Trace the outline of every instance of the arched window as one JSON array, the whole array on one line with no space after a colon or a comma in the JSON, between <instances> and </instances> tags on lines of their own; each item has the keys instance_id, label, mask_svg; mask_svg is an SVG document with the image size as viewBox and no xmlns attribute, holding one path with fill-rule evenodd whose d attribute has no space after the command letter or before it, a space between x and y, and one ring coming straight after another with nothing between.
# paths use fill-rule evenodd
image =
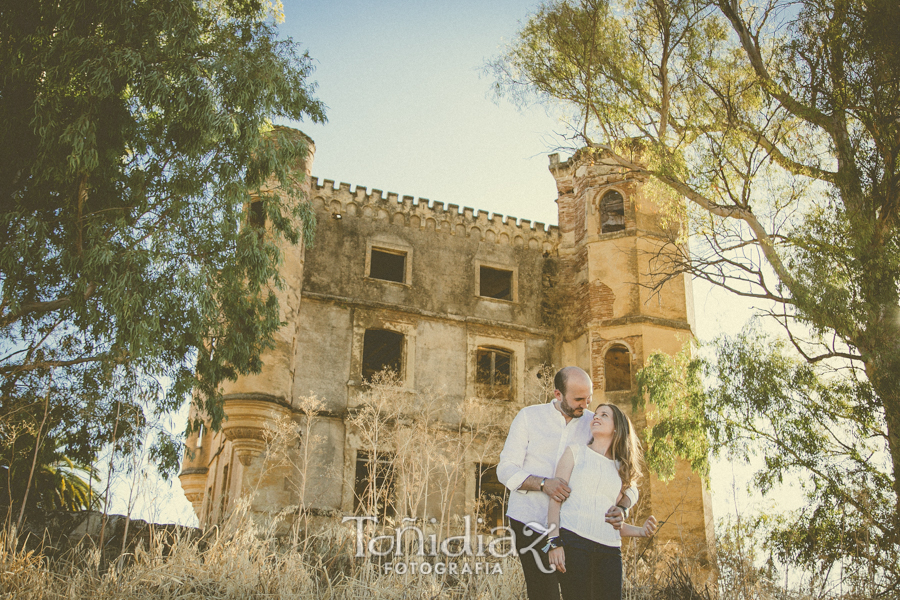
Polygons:
<instances>
[{"instance_id":1,"label":"arched window","mask_svg":"<svg viewBox=\"0 0 900 600\"><path fill-rule=\"evenodd\" d=\"M609 392L620 391L627 391L631 389L631 363L630 352L625 346L617 344L613 346L606 352L605 359L605 391Z\"/></svg>"},{"instance_id":2,"label":"arched window","mask_svg":"<svg viewBox=\"0 0 900 600\"><path fill-rule=\"evenodd\" d=\"M601 232L602 234L625 230L624 198L620 192L612 190L606 193L603 197L600 204L600 212Z\"/></svg>"}]
</instances>

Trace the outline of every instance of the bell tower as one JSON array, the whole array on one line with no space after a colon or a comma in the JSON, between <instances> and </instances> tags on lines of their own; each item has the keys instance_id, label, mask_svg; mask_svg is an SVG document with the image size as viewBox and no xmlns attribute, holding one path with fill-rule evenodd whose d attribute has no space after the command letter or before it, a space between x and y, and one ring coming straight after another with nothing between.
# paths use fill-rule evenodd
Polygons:
<instances>
[{"instance_id":1,"label":"bell tower","mask_svg":"<svg viewBox=\"0 0 900 600\"><path fill-rule=\"evenodd\" d=\"M645 414L632 414L631 401L635 388L634 376L650 353L658 351L674 354L692 339L694 323L691 283L686 275L671 278L655 292L653 272L666 263L666 252L673 251L660 207L646 192L645 175L621 167L606 151L584 149L562 163L557 155L550 155L550 170L556 179L560 230L559 267L555 283L556 308L555 323L558 330L557 354L560 365L578 365L591 374L594 386L592 410L602 403L614 403L630 416L639 432L646 424ZM706 483L684 463L679 462L674 479L664 483L646 472L640 485L641 499L636 511L639 519L651 513L664 522L655 540L658 548L673 544L682 558L692 559L704 576L710 573L714 548L714 525Z\"/></svg>"}]
</instances>

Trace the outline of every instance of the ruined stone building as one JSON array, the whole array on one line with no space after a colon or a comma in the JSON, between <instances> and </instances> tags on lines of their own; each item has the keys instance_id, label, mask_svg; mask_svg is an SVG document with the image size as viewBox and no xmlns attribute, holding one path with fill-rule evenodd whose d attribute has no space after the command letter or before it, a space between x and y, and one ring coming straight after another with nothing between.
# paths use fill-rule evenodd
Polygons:
<instances>
[{"instance_id":1,"label":"ruined stone building","mask_svg":"<svg viewBox=\"0 0 900 600\"><path fill-rule=\"evenodd\" d=\"M423 390L441 390L434 400L450 407L476 396L513 414L527 403L546 400L545 385L537 376L542 365L578 365L591 374L595 386L592 404L616 402L630 415L635 373L651 351L677 352L692 335L693 320L690 281L682 276L672 279L655 295L648 288L651 259L663 245L657 204L645 194L642 181L595 154L583 154L563 162L551 154L549 170L557 183L559 227L435 202L308 177L306 191L318 217L314 245L286 247L283 268L285 287L279 292L285 325L265 358L262 372L225 385L225 408L228 418L220 433L191 435L180 479L202 525L218 522L240 495L254 491L254 508L265 512L296 503L316 510L350 515L357 510L369 455L347 423L347 417L358 405L369 375L387 366L397 370L402 388L422 402L433 401ZM640 511L668 521L659 536L702 558L712 546L710 502L700 478L681 465L674 480L664 484L650 475L642 481ZM280 416L303 421L298 399L313 393L325 403L314 428L318 459L305 482L302 499L286 477L264 472L265 428ZM464 515L478 495L501 487L489 478L500 447L471 459L455 492L451 511ZM310 174L314 149L311 144L305 170ZM640 429L643 416L631 415Z\"/></svg>"}]
</instances>

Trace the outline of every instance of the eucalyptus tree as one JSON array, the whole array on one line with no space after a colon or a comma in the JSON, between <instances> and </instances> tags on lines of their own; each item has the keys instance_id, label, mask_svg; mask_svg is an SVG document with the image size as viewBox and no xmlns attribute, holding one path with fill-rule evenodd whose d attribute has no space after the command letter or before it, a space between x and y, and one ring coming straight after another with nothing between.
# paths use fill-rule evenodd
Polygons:
<instances>
[{"instance_id":1,"label":"eucalyptus tree","mask_svg":"<svg viewBox=\"0 0 900 600\"><path fill-rule=\"evenodd\" d=\"M290 39L280 39L267 5L255 0L212 2L202 0L89 0L82 2L11 2L0 7L0 428L0 457L9 474L41 455L40 442L47 439L78 464L91 465L100 446L113 441L124 451L147 421L147 410L169 413L192 397L217 427L222 417L219 383L260 368L260 354L281 322L275 290L282 244L312 241L314 214L300 196L298 163L308 150L305 137L270 124L274 118L324 120L324 106L314 95L311 59ZM158 442L153 457L169 473L179 460L177 437ZM248 205L257 197L266 226L246 228ZM258 195L259 188L276 182L276 193Z\"/></svg>"},{"instance_id":2,"label":"eucalyptus tree","mask_svg":"<svg viewBox=\"0 0 900 600\"><path fill-rule=\"evenodd\" d=\"M522 102L544 102L562 110L569 144L604 153L625 168L648 175L650 188L675 221L686 225L655 261L658 287L670 277L688 273L743 296L757 299L782 326L794 352L811 368L794 372L765 344L749 345L762 354L740 354L722 341L718 361L740 371L731 377L772 376L763 392L793 401L782 404L810 427L810 439L832 426L847 429L856 443L839 454L855 456L848 464L835 458L832 484L847 474L846 485L826 485L821 514L835 515L834 505L863 514L860 497L888 506L887 521L876 526L883 543L896 549L900 527L900 118L900 4L893 0L636 0L552 0L542 5L524 24L516 37L490 65L498 94ZM731 387L732 408L750 409L760 397ZM787 436L768 449L767 460L790 450L798 438ZM860 461L872 464L881 475L851 476ZM709 395L712 416L725 396ZM764 369L750 358L770 358L770 369ZM818 380L795 387L800 374Z\"/></svg>"}]
</instances>

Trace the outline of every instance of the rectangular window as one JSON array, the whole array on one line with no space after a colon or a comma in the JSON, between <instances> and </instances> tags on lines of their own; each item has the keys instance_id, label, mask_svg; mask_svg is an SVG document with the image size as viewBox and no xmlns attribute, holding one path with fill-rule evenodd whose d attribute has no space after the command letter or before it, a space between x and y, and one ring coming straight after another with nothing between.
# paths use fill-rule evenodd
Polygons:
<instances>
[{"instance_id":1,"label":"rectangular window","mask_svg":"<svg viewBox=\"0 0 900 600\"><path fill-rule=\"evenodd\" d=\"M511 385L512 377L512 354L505 350L493 348L478 348L476 356L476 377L477 393L479 397L490 399L497 399L510 400L512 395Z\"/></svg>"},{"instance_id":2,"label":"rectangular window","mask_svg":"<svg viewBox=\"0 0 900 600\"><path fill-rule=\"evenodd\" d=\"M354 511L356 515L377 516L381 520L388 516L395 516L394 497L394 457L391 453L379 452L375 453L374 460L372 454L366 451L358 450L355 469L354 502Z\"/></svg>"},{"instance_id":3,"label":"rectangular window","mask_svg":"<svg viewBox=\"0 0 900 600\"><path fill-rule=\"evenodd\" d=\"M476 485L476 500L478 504L477 511L479 516L483 521L480 525L481 530L489 531L494 528L503 526L507 497L507 488L499 482L496 472L496 465L475 463Z\"/></svg>"},{"instance_id":4,"label":"rectangular window","mask_svg":"<svg viewBox=\"0 0 900 600\"><path fill-rule=\"evenodd\" d=\"M266 218L265 208L262 200L251 201L249 208L250 208L249 213L248 222L251 227L258 228L265 228Z\"/></svg>"},{"instance_id":5,"label":"rectangular window","mask_svg":"<svg viewBox=\"0 0 900 600\"><path fill-rule=\"evenodd\" d=\"M512 271L480 266L480 283L479 296L505 300L512 300L512 287L513 275Z\"/></svg>"},{"instance_id":6,"label":"rectangular window","mask_svg":"<svg viewBox=\"0 0 900 600\"><path fill-rule=\"evenodd\" d=\"M406 253L397 251L392 251L381 249L371 248L370 260L369 277L382 280L403 283L405 282L406 263Z\"/></svg>"},{"instance_id":7,"label":"rectangular window","mask_svg":"<svg viewBox=\"0 0 900 600\"><path fill-rule=\"evenodd\" d=\"M402 377L403 334L393 331L378 329L366 329L364 337L362 364L362 380L370 381L375 374L387 370L395 372L398 377Z\"/></svg>"}]
</instances>

